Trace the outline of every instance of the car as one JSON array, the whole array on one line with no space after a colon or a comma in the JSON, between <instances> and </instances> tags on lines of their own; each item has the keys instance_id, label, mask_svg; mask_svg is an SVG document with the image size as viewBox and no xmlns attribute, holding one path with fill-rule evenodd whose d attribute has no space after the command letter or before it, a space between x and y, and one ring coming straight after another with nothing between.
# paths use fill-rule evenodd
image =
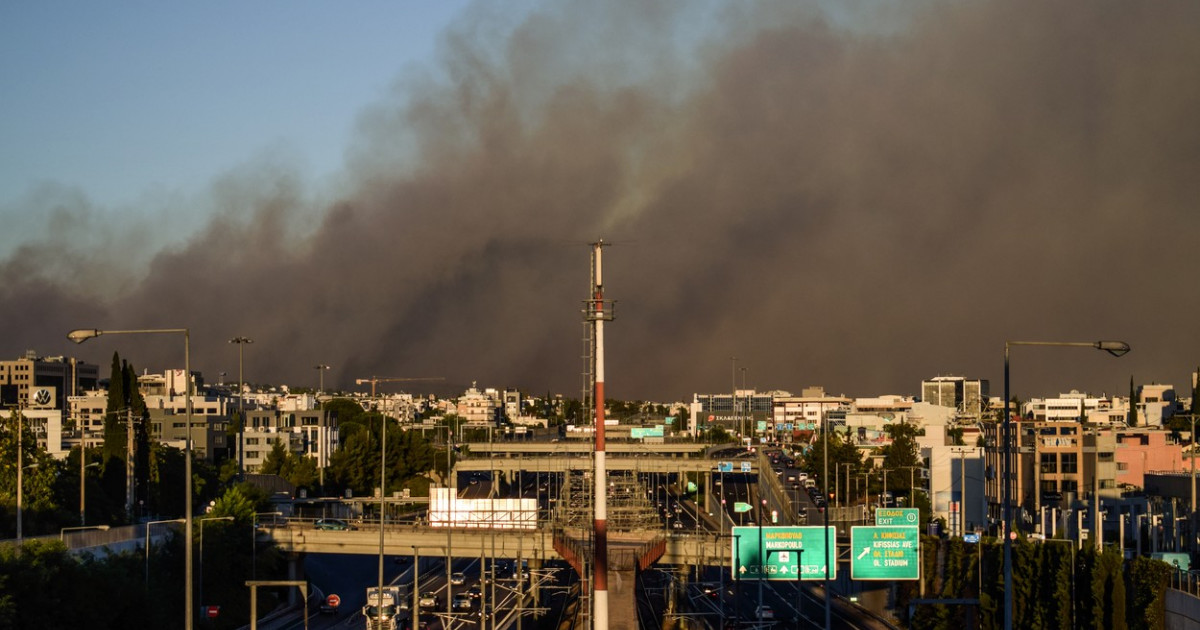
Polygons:
<instances>
[{"instance_id":1,"label":"car","mask_svg":"<svg viewBox=\"0 0 1200 630\"><path fill-rule=\"evenodd\" d=\"M418 604L422 607L431 607L436 608L440 607L440 598L436 593L430 592L423 592L419 594Z\"/></svg>"},{"instance_id":2,"label":"car","mask_svg":"<svg viewBox=\"0 0 1200 630\"><path fill-rule=\"evenodd\" d=\"M454 596L452 602L452 608L456 610L464 610L472 608L472 598L465 593L459 593Z\"/></svg>"},{"instance_id":3,"label":"car","mask_svg":"<svg viewBox=\"0 0 1200 630\"><path fill-rule=\"evenodd\" d=\"M453 585L463 585L466 579L464 573L460 572L454 572L450 578L450 583Z\"/></svg>"},{"instance_id":4,"label":"car","mask_svg":"<svg viewBox=\"0 0 1200 630\"><path fill-rule=\"evenodd\" d=\"M482 594L482 590L480 584L475 584L467 589L466 593L469 597L473 599L477 599L481 598Z\"/></svg>"},{"instance_id":5,"label":"car","mask_svg":"<svg viewBox=\"0 0 1200 630\"><path fill-rule=\"evenodd\" d=\"M675 529L683 529L684 527L683 523L677 520L673 523L672 527Z\"/></svg>"},{"instance_id":6,"label":"car","mask_svg":"<svg viewBox=\"0 0 1200 630\"><path fill-rule=\"evenodd\" d=\"M357 528L344 520L335 518L323 518L315 520L314 525L314 530L339 531L345 531L356 530Z\"/></svg>"},{"instance_id":7,"label":"car","mask_svg":"<svg viewBox=\"0 0 1200 630\"><path fill-rule=\"evenodd\" d=\"M765 605L761 605L756 608L756 617L760 620L775 620L775 611L769 606Z\"/></svg>"},{"instance_id":8,"label":"car","mask_svg":"<svg viewBox=\"0 0 1200 630\"><path fill-rule=\"evenodd\" d=\"M703 587L702 591L705 596L709 598L715 598L719 597L719 590L717 586L707 585Z\"/></svg>"}]
</instances>

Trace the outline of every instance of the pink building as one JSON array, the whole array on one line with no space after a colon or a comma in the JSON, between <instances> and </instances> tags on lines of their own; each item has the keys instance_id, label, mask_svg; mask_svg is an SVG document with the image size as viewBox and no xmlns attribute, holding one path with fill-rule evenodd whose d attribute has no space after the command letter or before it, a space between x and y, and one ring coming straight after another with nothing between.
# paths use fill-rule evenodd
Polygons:
<instances>
[{"instance_id":1,"label":"pink building","mask_svg":"<svg viewBox=\"0 0 1200 630\"><path fill-rule=\"evenodd\" d=\"M1116 440L1115 458L1117 463L1116 481L1119 488L1131 486L1144 489L1144 475L1149 472L1182 472L1191 468L1185 469L1182 453L1182 445L1172 440L1169 432L1155 428L1128 428L1115 430Z\"/></svg>"}]
</instances>

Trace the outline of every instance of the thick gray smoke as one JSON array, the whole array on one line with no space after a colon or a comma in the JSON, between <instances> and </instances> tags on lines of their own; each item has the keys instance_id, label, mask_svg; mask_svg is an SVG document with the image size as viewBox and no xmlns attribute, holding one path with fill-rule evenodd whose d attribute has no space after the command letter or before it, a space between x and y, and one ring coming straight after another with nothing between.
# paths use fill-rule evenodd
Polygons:
<instances>
[{"instance_id":1,"label":"thick gray smoke","mask_svg":"<svg viewBox=\"0 0 1200 630\"><path fill-rule=\"evenodd\" d=\"M990 379L999 394L1004 340L1127 340L1135 351L1118 361L1097 353L1022 348L1013 356L1014 393L1028 397L1074 388L1122 395L1130 382L1172 382L1182 389L1200 359L1194 234L1200 233L1200 4L1186 2L1004 0L893 3L828 14L798 3L738 3L696 16L691 3L558 3L516 18L476 9L443 36L441 73L404 75L392 100L367 107L338 192L314 194L287 169L265 164L239 169L214 186L212 205L223 213L179 246L129 240L138 226L107 226L124 236L81 248L54 238L28 243L0 266L0 355L14 356L27 348L88 357L104 366L113 349L151 370L179 364L178 347L168 340L116 338L74 347L63 338L72 327L191 327L196 368L237 374L235 335L254 337L245 355L248 379L316 386L316 363L333 365L325 384L350 386L355 378L443 376L454 390L468 383L575 394L580 386L582 335L579 310L588 288L589 241L605 238L606 294L617 301L618 320L608 327L608 392L619 398L681 399L696 391L727 391L735 374L750 387L793 390L815 384L849 396L917 392L920 379L950 373ZM87 215L86 202L56 200L66 217Z\"/></svg>"}]
</instances>

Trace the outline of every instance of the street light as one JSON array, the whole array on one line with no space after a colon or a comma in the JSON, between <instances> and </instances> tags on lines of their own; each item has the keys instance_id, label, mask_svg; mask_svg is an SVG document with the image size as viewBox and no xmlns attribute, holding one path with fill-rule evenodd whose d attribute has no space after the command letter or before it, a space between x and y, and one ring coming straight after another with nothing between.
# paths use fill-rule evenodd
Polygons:
<instances>
[{"instance_id":1,"label":"street light","mask_svg":"<svg viewBox=\"0 0 1200 630\"><path fill-rule=\"evenodd\" d=\"M60 541L65 541L65 536L66 532L71 531L97 530L106 531L110 529L110 525L94 525L92 526L74 526L62 528L60 530Z\"/></svg>"},{"instance_id":2,"label":"street light","mask_svg":"<svg viewBox=\"0 0 1200 630\"><path fill-rule=\"evenodd\" d=\"M266 512L254 514L251 531L252 547L252 579L257 579L256 574L256 563L257 531L259 523L258 517L263 516L272 516L272 527L274 527L276 517L283 516L282 512L276 511L274 512Z\"/></svg>"},{"instance_id":3,"label":"street light","mask_svg":"<svg viewBox=\"0 0 1200 630\"><path fill-rule=\"evenodd\" d=\"M244 345L254 343L252 339L245 337L239 336L229 340L229 344L237 344L239 359L239 382L238 397L239 415L238 438L237 452L238 456L238 468L239 476L244 472L244 429L246 421L244 413L244 388L243 365L243 351Z\"/></svg>"},{"instance_id":4,"label":"street light","mask_svg":"<svg viewBox=\"0 0 1200 630\"><path fill-rule=\"evenodd\" d=\"M193 557L191 546L193 524L192 487L192 400L190 364L190 332L188 328L170 329L105 330L93 329L77 329L70 332L67 337L75 343L80 344L95 337L106 334L182 334L184 338L184 352L185 370L184 377L186 434L185 441L185 536L187 542L185 549L185 630L193 630L194 604L192 593L192 583Z\"/></svg>"},{"instance_id":5,"label":"street light","mask_svg":"<svg viewBox=\"0 0 1200 630\"><path fill-rule=\"evenodd\" d=\"M146 587L148 590L149 574L150 533L152 526L156 524L175 523L185 522L186 519L167 519L169 520L150 521L145 524L145 544L144 548L145 558L145 574L144 578L146 583ZM190 549L190 539L186 547Z\"/></svg>"},{"instance_id":6,"label":"street light","mask_svg":"<svg viewBox=\"0 0 1200 630\"><path fill-rule=\"evenodd\" d=\"M1130 351L1130 345L1121 341L1071 342L1039 341L1006 341L1004 355L1004 405L1002 423L1002 485L1003 523L1001 529L1004 547L1003 561L1004 571L1004 630L1013 630L1012 557L1012 539L1015 533L1011 531L1012 526L1011 475L1011 443L1012 423L1010 407L1010 347L1018 346L1088 347L1104 351L1116 357L1122 356Z\"/></svg>"},{"instance_id":7,"label":"street light","mask_svg":"<svg viewBox=\"0 0 1200 630\"><path fill-rule=\"evenodd\" d=\"M218 517L204 517L197 519L200 525L199 548L199 589L198 598L202 607L204 607L203 586L203 564L204 556L203 551L204 529L204 525L206 521L218 520L223 521L234 521L234 516L222 516ZM190 545L190 541L187 543Z\"/></svg>"},{"instance_id":8,"label":"street light","mask_svg":"<svg viewBox=\"0 0 1200 630\"><path fill-rule=\"evenodd\" d=\"M323 383L324 377L325 372L332 368L331 366L324 364L318 364L314 366L314 369L318 371L319 375L319 388L317 394L319 395L324 392L324 387Z\"/></svg>"}]
</instances>

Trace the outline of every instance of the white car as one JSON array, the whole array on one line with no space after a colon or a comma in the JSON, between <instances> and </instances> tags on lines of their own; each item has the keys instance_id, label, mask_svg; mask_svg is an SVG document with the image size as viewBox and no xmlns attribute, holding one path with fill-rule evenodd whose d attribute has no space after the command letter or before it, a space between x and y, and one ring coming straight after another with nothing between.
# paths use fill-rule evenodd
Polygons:
<instances>
[{"instance_id":1,"label":"white car","mask_svg":"<svg viewBox=\"0 0 1200 630\"><path fill-rule=\"evenodd\" d=\"M450 583L453 585L463 585L466 579L464 573L460 572L455 572L451 574Z\"/></svg>"},{"instance_id":2,"label":"white car","mask_svg":"<svg viewBox=\"0 0 1200 630\"><path fill-rule=\"evenodd\" d=\"M756 615L759 620L775 620L775 614L773 608L765 605L761 605L756 608Z\"/></svg>"}]
</instances>

